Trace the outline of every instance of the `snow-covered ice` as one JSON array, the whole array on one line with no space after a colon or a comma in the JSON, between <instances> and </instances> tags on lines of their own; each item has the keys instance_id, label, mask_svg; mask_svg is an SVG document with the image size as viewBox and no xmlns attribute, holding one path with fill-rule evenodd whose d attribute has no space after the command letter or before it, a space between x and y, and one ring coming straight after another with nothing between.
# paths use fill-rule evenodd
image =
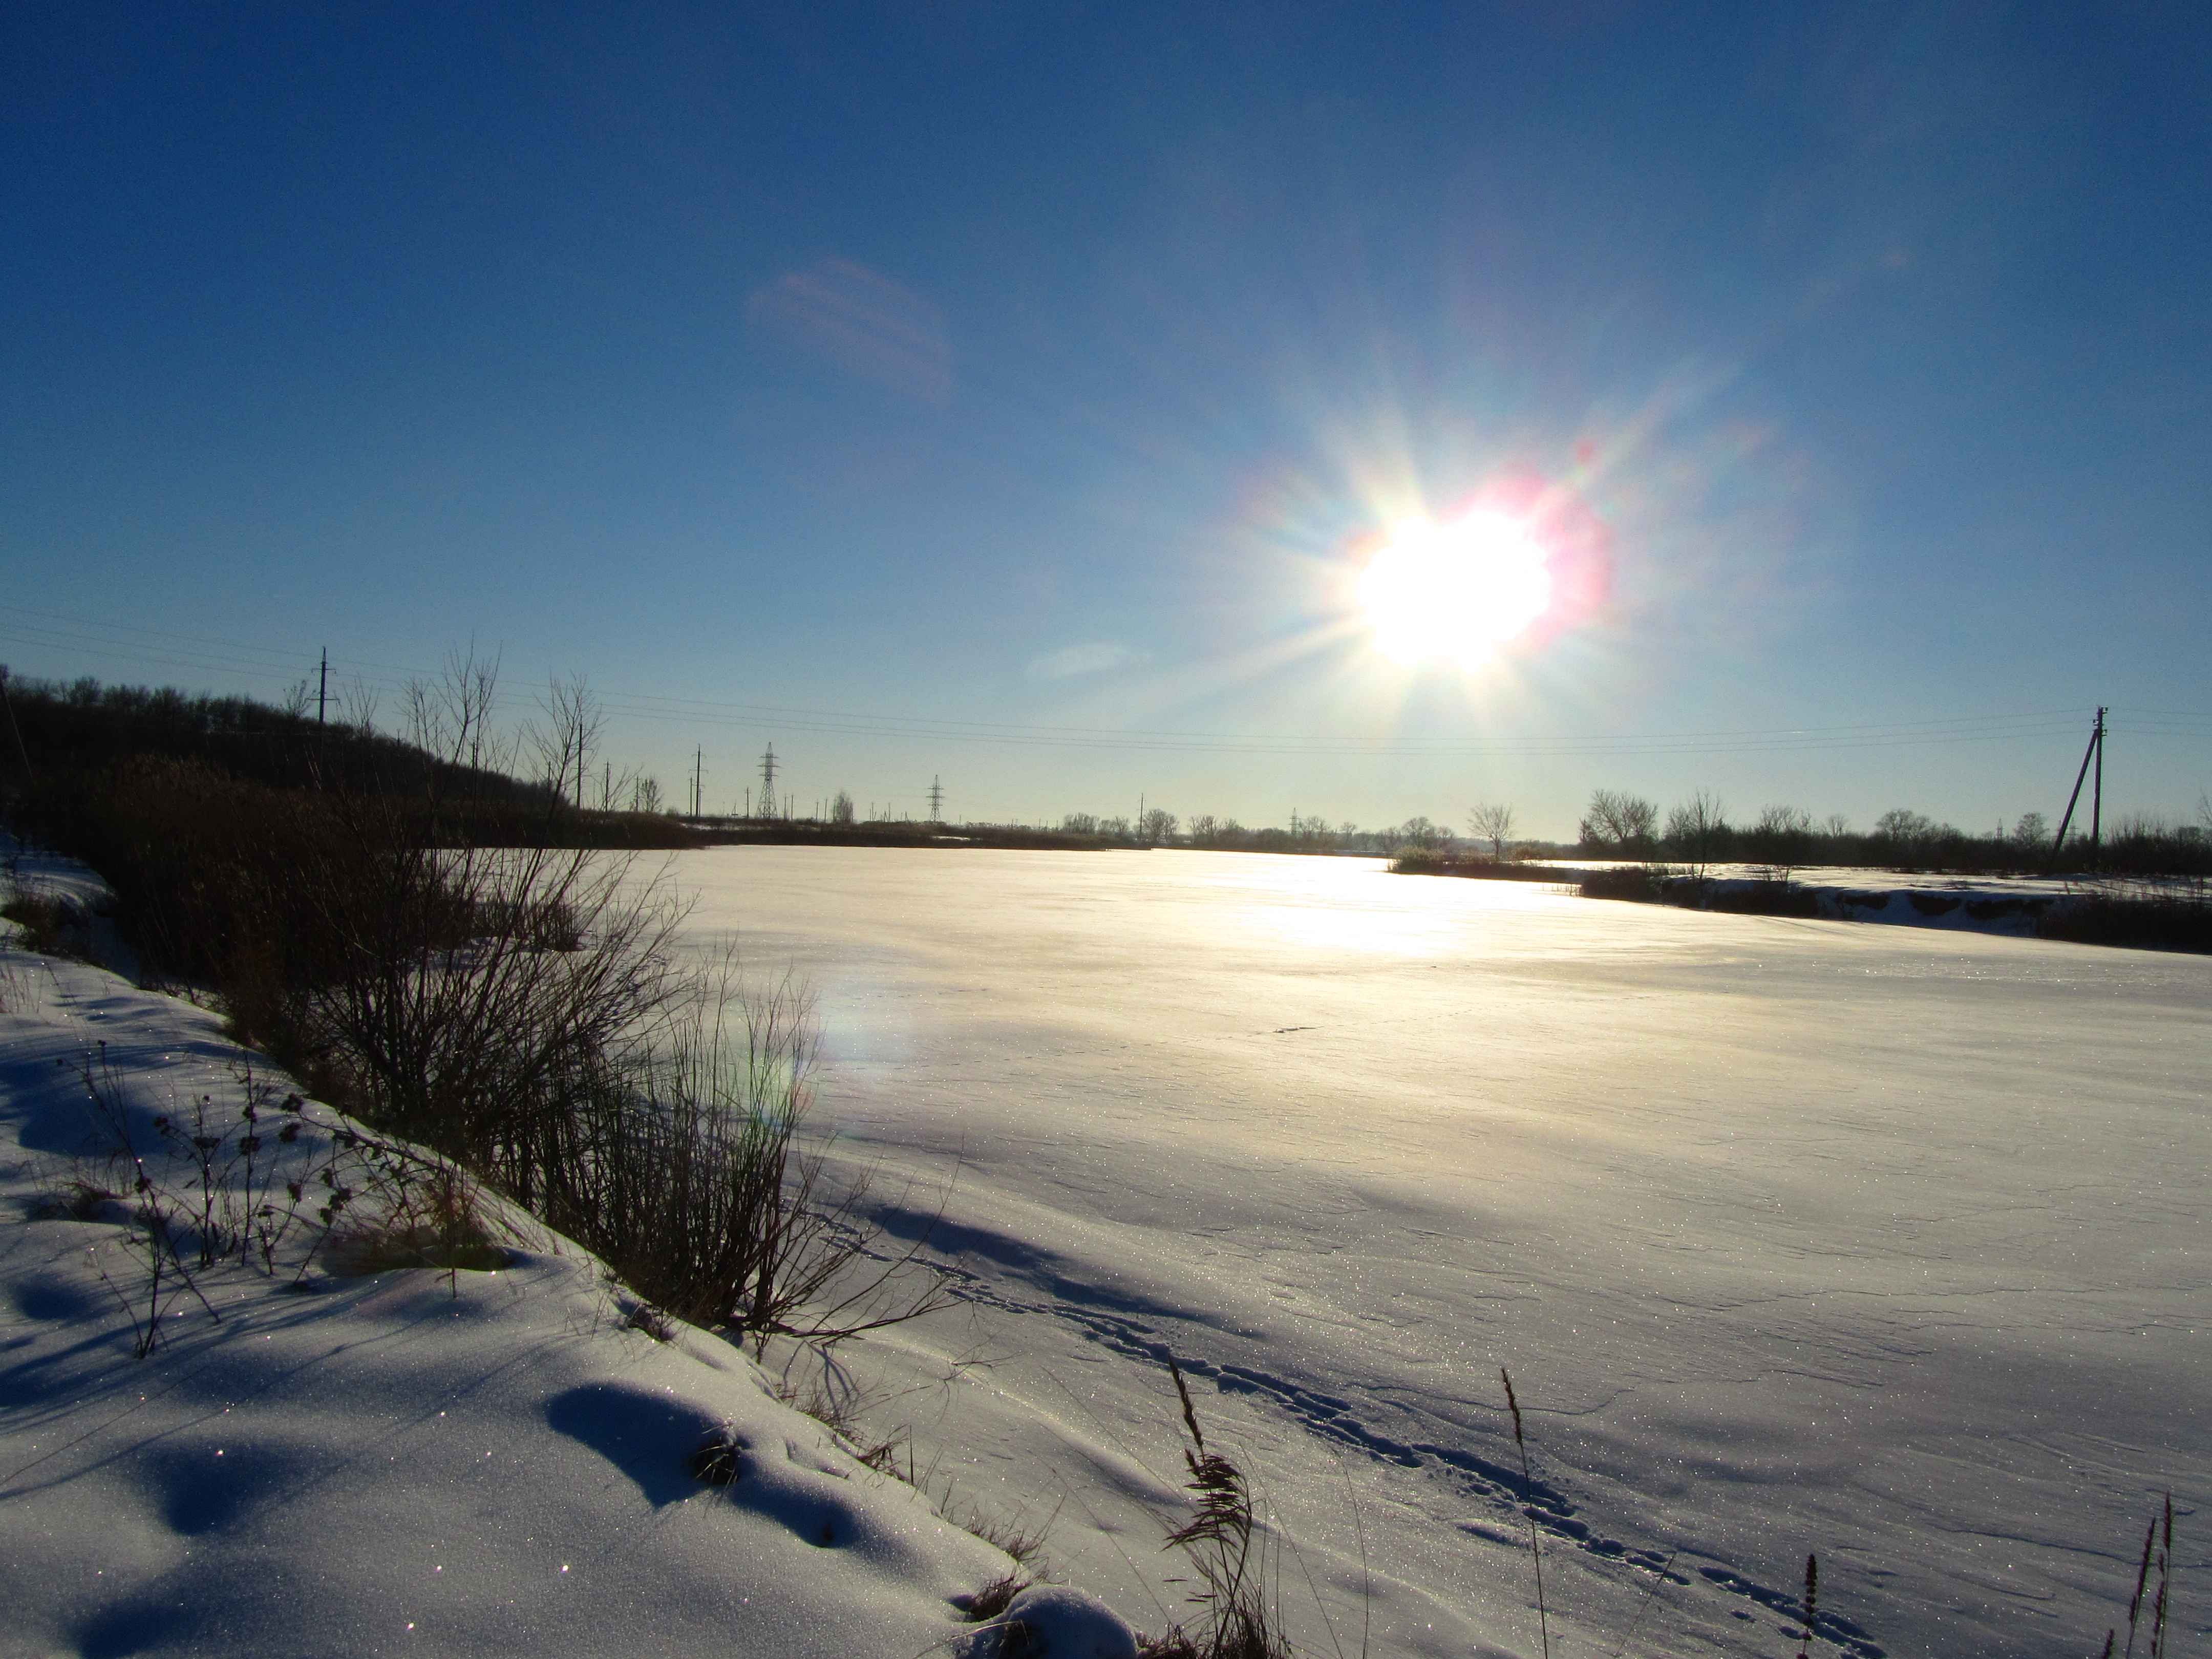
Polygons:
<instances>
[{"instance_id":1,"label":"snow-covered ice","mask_svg":"<svg viewBox=\"0 0 2212 1659\"><path fill-rule=\"evenodd\" d=\"M1328 1651L1310 1577L1347 1652L1463 1654L1482 1641L1535 1652L1540 1639L1498 1369L1510 1367L1529 1418L1555 1652L1795 1652L1793 1607L1808 1551L1821 1557L1824 1652L2091 1654L2124 1607L2145 1521L2169 1487L2181 1512L2180 1626L2206 1629L2198 1516L2208 1487L2205 1212L2212 960L2011 939L1593 902L1522 884L1390 877L1374 862L1190 853L1075 854L761 848L684 855L698 946L796 969L817 987L836 1071L824 1103L859 1152L927 1182L958 1167L939 1240L963 1251L966 1317L855 1349L849 1363L980 1500L1054 1522L1052 1548L1071 1576L1156 1627L1158 1499L1177 1474L1175 1406L1158 1360L1170 1351L1198 1378L1208 1430L1247 1452L1292 1541L1277 1566L1283 1599L1309 1646Z\"/></svg>"},{"instance_id":2,"label":"snow-covered ice","mask_svg":"<svg viewBox=\"0 0 2212 1659\"><path fill-rule=\"evenodd\" d=\"M2207 1630L2204 1216L2212 961L2027 940L1593 902L1525 885L1389 877L1374 862L1238 855L752 848L683 855L672 874L698 896L688 939L813 983L833 1059L820 1116L905 1204L889 1218L911 1234L939 1206L962 1297L951 1313L848 1346L836 1381L868 1390L871 1434L906 1431L928 1502L775 1400L736 1349L696 1332L655 1343L580 1252L526 1227L498 1273L389 1273L299 1293L241 1267L205 1280L221 1323L185 1301L149 1361L101 1274L128 1283L118 1218L52 1212L87 1133L74 1067L104 1039L140 1116L235 1087L213 1018L84 966L11 954L0 1030L0 1176L17 1214L0 1247L0 1652L975 1653L953 1601L1008 1571L1007 1559L945 1517L1007 1534L1043 1528L1055 1573L1146 1630L1193 1613L1163 1531L1187 1516L1169 1353L1190 1374L1205 1433L1248 1464L1272 1518L1266 1577L1308 1653L1534 1656L1540 1645L1515 1449L1497 1373L1510 1366L1527 1413L1554 1654L1793 1654L1804 1554L1821 1557L1820 1654L2089 1654L2123 1610L2144 1521L2168 1487L2180 1512L2179 1649ZM709 1489L686 1472L701 1437L724 1427L744 1444L744 1478ZM1127 1630L1079 1598L1066 1642L1107 1652Z\"/></svg>"}]
</instances>

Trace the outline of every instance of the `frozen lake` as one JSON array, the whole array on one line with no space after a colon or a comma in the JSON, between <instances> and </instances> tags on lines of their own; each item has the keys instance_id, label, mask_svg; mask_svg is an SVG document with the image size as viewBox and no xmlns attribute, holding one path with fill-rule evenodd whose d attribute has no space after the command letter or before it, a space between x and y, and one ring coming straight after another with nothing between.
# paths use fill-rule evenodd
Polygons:
<instances>
[{"instance_id":1,"label":"frozen lake","mask_svg":"<svg viewBox=\"0 0 2212 1659\"><path fill-rule=\"evenodd\" d=\"M1356 1651L1361 1540L1373 1581L1371 1651L1465 1654L1474 1638L1536 1652L1533 1586L1503 1469L1514 1460L1497 1371L1509 1365L1530 1417L1555 1653L1796 1651L1778 1611L1817 1550L1832 1652L2092 1654L2124 1607L2145 1520L2169 1486L2182 1517L2180 1626L2202 1632L2208 1482L2206 1171L2212 1167L2212 959L1592 902L1518 884L1395 878L1370 861L1180 852L1086 854L744 848L682 855L674 872L697 896L690 939L813 984L832 1060L822 1115L894 1170L958 1180L946 1213L970 1279L964 1313L854 1354L962 1502L1054 1523L1054 1559L1147 1626L1161 1622L1139 1582L1168 1574L1146 1506L1177 1471L1168 1386L1150 1356L1170 1350L1201 1376L1201 1416L1250 1458L1298 1548L1280 1566L1284 1603L1323 1651L1309 1576Z\"/></svg>"}]
</instances>

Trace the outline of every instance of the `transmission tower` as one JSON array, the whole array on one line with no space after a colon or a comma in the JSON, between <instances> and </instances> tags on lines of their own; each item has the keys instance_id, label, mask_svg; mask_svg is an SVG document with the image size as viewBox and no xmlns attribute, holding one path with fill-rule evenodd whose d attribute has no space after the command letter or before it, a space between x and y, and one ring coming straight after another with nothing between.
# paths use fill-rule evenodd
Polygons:
<instances>
[{"instance_id":1,"label":"transmission tower","mask_svg":"<svg viewBox=\"0 0 2212 1659\"><path fill-rule=\"evenodd\" d=\"M941 805L943 793L940 780L933 775L932 785L929 791L930 822L934 823L942 822Z\"/></svg>"},{"instance_id":2,"label":"transmission tower","mask_svg":"<svg viewBox=\"0 0 2212 1659\"><path fill-rule=\"evenodd\" d=\"M775 802L775 783L776 770L776 760L771 742L767 747L761 765L763 781L762 799L765 810L763 816L774 817Z\"/></svg>"}]
</instances>

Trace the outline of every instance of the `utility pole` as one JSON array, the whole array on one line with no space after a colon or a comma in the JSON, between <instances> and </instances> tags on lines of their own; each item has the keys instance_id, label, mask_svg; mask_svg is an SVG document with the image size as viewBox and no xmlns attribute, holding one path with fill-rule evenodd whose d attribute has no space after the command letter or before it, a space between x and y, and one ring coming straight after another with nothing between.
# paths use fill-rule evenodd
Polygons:
<instances>
[{"instance_id":1,"label":"utility pole","mask_svg":"<svg viewBox=\"0 0 2212 1659\"><path fill-rule=\"evenodd\" d=\"M2095 760L2093 789L2092 848L2092 866L2096 868L2100 861L2100 835L2102 763L2106 730L2106 709L2100 706L2096 714L2094 741Z\"/></svg>"},{"instance_id":2,"label":"utility pole","mask_svg":"<svg viewBox=\"0 0 2212 1659\"><path fill-rule=\"evenodd\" d=\"M326 647L322 648L319 672L318 701L318 724L322 726L325 722L327 697L328 653Z\"/></svg>"},{"instance_id":3,"label":"utility pole","mask_svg":"<svg viewBox=\"0 0 2212 1659\"><path fill-rule=\"evenodd\" d=\"M692 812L694 819L702 816L703 779L703 747L695 750L695 781Z\"/></svg>"},{"instance_id":4,"label":"utility pole","mask_svg":"<svg viewBox=\"0 0 2212 1659\"><path fill-rule=\"evenodd\" d=\"M6 691L8 672L4 665L0 665L0 710L5 711L17 760L21 767L23 785L27 788L33 782L31 767L12 706Z\"/></svg>"},{"instance_id":5,"label":"utility pole","mask_svg":"<svg viewBox=\"0 0 2212 1659\"><path fill-rule=\"evenodd\" d=\"M761 765L761 771L763 781L761 795L763 817L775 817L776 799L774 787L777 767L772 741L767 746Z\"/></svg>"},{"instance_id":6,"label":"utility pole","mask_svg":"<svg viewBox=\"0 0 2212 1659\"><path fill-rule=\"evenodd\" d=\"M2094 763L2095 769L2093 799L2092 865L2094 868L2100 855L2102 750L2106 727L2107 709L2100 705L2096 711L2091 737L2052 848L2053 862L2059 857L2085 781Z\"/></svg>"},{"instance_id":7,"label":"utility pole","mask_svg":"<svg viewBox=\"0 0 2212 1659\"><path fill-rule=\"evenodd\" d=\"M943 793L940 779L934 775L929 793L931 823L942 823L941 804Z\"/></svg>"}]
</instances>

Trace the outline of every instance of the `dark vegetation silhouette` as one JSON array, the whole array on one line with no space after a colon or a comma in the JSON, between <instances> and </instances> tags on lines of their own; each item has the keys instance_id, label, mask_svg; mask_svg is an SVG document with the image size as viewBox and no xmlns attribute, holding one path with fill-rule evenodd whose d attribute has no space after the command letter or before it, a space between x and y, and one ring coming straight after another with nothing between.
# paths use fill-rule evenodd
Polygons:
<instances>
[{"instance_id":1,"label":"dark vegetation silhouette","mask_svg":"<svg viewBox=\"0 0 2212 1659\"><path fill-rule=\"evenodd\" d=\"M493 732L495 666L464 654L408 694L409 742L240 700L73 687L11 686L31 773L8 805L14 829L98 868L117 895L117 925L148 981L212 1002L241 1042L263 1050L325 1100L395 1142L416 1146L599 1252L649 1305L757 1340L773 1333L828 1341L933 1306L937 1279L909 1277L923 1243L884 1252L866 1218L866 1180L838 1180L820 1145L800 1138L811 1099L806 1010L787 990L681 968L674 945L684 908L636 848L695 844L671 819L580 808L589 775L597 710L579 683L557 683L519 738ZM543 768L542 784L508 775L519 755Z\"/></svg>"}]
</instances>

